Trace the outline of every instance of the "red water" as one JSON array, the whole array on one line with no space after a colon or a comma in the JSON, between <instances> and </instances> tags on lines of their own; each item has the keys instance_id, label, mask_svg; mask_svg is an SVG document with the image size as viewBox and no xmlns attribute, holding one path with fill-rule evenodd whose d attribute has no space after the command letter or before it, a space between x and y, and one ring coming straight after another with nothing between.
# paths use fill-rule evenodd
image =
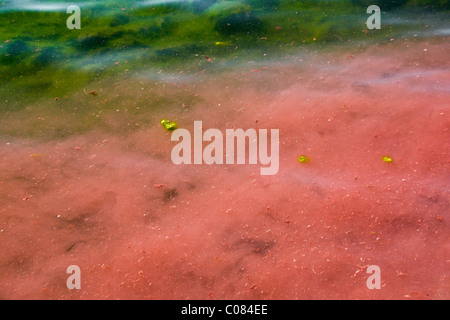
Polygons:
<instances>
[{"instance_id":1,"label":"red water","mask_svg":"<svg viewBox=\"0 0 450 320\"><path fill-rule=\"evenodd\" d=\"M125 80L101 91L99 101L120 89L132 96L157 90L167 95L188 94L199 97L198 104L151 112L152 124L136 130L96 130L62 139L2 138L0 149L0 299L294 299L449 299L449 148L450 100L449 45L437 42L420 42L333 52L288 59L279 63L247 67L220 74L197 73L192 83L151 84L142 80ZM172 165L170 134L158 124L161 118L175 119L180 127L192 130L194 120L202 120L204 127L224 129L229 128L280 128L280 170L276 176L260 176L259 165ZM126 127L140 118L124 114L137 106L131 102L126 108L103 117L110 127ZM81 290L68 290L66 268L74 264L81 267ZM377 264L381 270L381 290L368 290L366 267ZM298 163L300 154L311 158L310 163ZM383 155L392 158L392 163L383 162Z\"/></svg>"}]
</instances>

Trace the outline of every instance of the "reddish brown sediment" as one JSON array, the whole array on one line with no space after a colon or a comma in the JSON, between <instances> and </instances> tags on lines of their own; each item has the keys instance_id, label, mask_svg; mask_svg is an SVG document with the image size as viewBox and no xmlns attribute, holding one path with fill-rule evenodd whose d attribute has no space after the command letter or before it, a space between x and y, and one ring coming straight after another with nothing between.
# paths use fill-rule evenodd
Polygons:
<instances>
[{"instance_id":1,"label":"reddish brown sediment","mask_svg":"<svg viewBox=\"0 0 450 320\"><path fill-rule=\"evenodd\" d=\"M364 52L323 53L288 66L278 64L219 75L202 74L198 83L166 85L164 93L175 95L182 90L202 98L186 110L181 103L170 110L153 110L152 125L128 132L124 123L138 121L139 116L110 113L103 117L111 128L123 128L116 131L99 129L67 138L45 141L20 138L2 138L0 149L0 298L5 299L304 299L450 299L449 270L449 81L448 44L432 42L370 49ZM280 169L276 176L260 176L259 165L174 165L169 157L174 144L159 122L163 118L175 120L178 126L192 131L193 121L202 120L205 128L280 129ZM73 263L81 268L82 290L68 290L66 268ZM381 269L382 290L368 290L366 267L377 264ZM132 92L141 89L124 80L121 87ZM108 99L106 89L98 96L87 96L91 99ZM296 158L305 154L311 161L301 164ZM382 160L383 155L393 159L390 163ZM54 121L49 113L43 121Z\"/></svg>"}]
</instances>

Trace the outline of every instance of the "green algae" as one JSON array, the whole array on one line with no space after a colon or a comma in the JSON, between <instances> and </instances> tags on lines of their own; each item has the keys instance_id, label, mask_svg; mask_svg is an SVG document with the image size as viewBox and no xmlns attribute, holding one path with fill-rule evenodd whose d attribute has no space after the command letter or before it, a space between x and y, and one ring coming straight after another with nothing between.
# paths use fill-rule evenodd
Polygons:
<instances>
[{"instance_id":1,"label":"green algae","mask_svg":"<svg viewBox=\"0 0 450 320\"><path fill-rule=\"evenodd\" d=\"M50 105L48 113L57 108L59 113L68 112L67 119L73 119L73 128L90 128L98 123L97 113L94 120L91 102L75 110L66 101L94 83L105 80L122 78L124 74L142 70L163 70L167 72L190 68L193 72L208 68L212 70L230 62L256 60L267 54L273 59L289 56L303 50L310 50L310 46L320 47L331 44L368 43L384 43L402 32L417 30L418 24L388 24L384 22L382 30L365 30L365 2L353 0L333 1L249 0L193 0L142 5L143 1L128 1L108 0L99 2L86 2L81 4L82 29L68 30L65 23L69 16L64 9L65 1L42 1L38 3L62 5L59 10L49 11L21 7L19 1L5 1L0 4L0 119L6 124L8 113L22 110L39 102L45 107L48 101L60 97L59 105ZM408 0L398 4L394 9L436 11L436 26L449 10L443 1ZM110 102L99 109L106 109L113 103L114 97L102 97ZM12 135L19 130L1 127L0 133L7 131ZM61 132L63 125L54 123L54 133ZM204 55L213 59L214 64L205 64ZM156 108L158 104L152 102L152 108Z\"/></svg>"},{"instance_id":2,"label":"green algae","mask_svg":"<svg viewBox=\"0 0 450 320\"><path fill-rule=\"evenodd\" d=\"M360 31L365 24L366 15L358 1L323 2L319 1L239 1L206 1L200 11L198 1L175 2L150 6L142 6L136 1L131 1L127 4L122 1L105 1L82 10L82 26L80 30L67 30L65 22L69 15L64 12L45 12L8 10L0 11L0 27L1 35L0 56L1 81L7 82L15 77L35 74L39 70L53 65L58 69L57 76L62 77L66 76L75 68L85 70L86 61L90 59L94 71L101 72L102 68L110 67L126 51L146 48L146 51L128 60L129 67L153 66L164 65L169 59L171 64L182 61L194 54L204 54L217 56L244 55L248 52L231 50L227 45L217 45L230 43L240 48L259 48L263 50L275 50L279 53L286 53L299 47L291 43L303 44L376 40L387 41L405 26L391 25L376 32L370 30L367 34ZM173 54L165 54L164 50L167 50ZM259 41L264 37L268 41Z\"/></svg>"}]
</instances>

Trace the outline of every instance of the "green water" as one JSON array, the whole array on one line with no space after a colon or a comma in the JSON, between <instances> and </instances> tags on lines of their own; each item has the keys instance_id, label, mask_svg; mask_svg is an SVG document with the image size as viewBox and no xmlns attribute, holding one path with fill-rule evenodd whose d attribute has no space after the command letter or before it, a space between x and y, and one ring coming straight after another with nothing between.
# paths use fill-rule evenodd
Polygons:
<instances>
[{"instance_id":1,"label":"green water","mask_svg":"<svg viewBox=\"0 0 450 320\"><path fill-rule=\"evenodd\" d=\"M447 36L449 28L449 1L404 0L392 1L360 1L356 0L340 1L244 0L223 1L219 0L179 1L88 1L75 3L60 1L5 1L0 4L0 116L2 120L15 117L12 112L19 111L36 102L67 97L74 93L85 89L89 83L115 81L136 72L145 72L152 77L162 70L166 74L184 72L195 73L207 68L209 72L219 72L239 65L250 60L266 61L286 60L291 55L313 50L326 50L337 47L363 47L374 44L384 45L393 39ZM368 15L365 10L370 3L380 5L382 12L382 29L369 31L366 26ZM81 8L81 29L68 30L66 20L71 15L65 12L69 4L78 4ZM82 112L76 109L78 128L88 128L96 124ZM75 98L61 106L48 109L63 114L77 103ZM20 134L13 129L1 128L0 132L4 134ZM171 97L160 97L169 101Z\"/></svg>"}]
</instances>

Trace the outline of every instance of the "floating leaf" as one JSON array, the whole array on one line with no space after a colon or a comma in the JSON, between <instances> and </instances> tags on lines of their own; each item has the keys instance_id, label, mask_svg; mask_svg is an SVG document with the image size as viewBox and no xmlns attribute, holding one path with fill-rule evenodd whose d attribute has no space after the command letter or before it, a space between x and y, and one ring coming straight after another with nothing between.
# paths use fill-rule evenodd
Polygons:
<instances>
[{"instance_id":1,"label":"floating leaf","mask_svg":"<svg viewBox=\"0 0 450 320\"><path fill-rule=\"evenodd\" d=\"M311 160L307 157L308 156L303 155L299 156L297 160L301 163L307 163Z\"/></svg>"},{"instance_id":2,"label":"floating leaf","mask_svg":"<svg viewBox=\"0 0 450 320\"><path fill-rule=\"evenodd\" d=\"M392 158L391 158L387 156L383 156L382 159L383 161L388 163L393 162Z\"/></svg>"},{"instance_id":3,"label":"floating leaf","mask_svg":"<svg viewBox=\"0 0 450 320\"><path fill-rule=\"evenodd\" d=\"M177 126L175 122L166 119L162 119L160 123L166 130L171 131L176 130L177 128Z\"/></svg>"},{"instance_id":4,"label":"floating leaf","mask_svg":"<svg viewBox=\"0 0 450 320\"><path fill-rule=\"evenodd\" d=\"M217 46L227 46L232 44L231 41L216 41L215 44Z\"/></svg>"}]
</instances>

